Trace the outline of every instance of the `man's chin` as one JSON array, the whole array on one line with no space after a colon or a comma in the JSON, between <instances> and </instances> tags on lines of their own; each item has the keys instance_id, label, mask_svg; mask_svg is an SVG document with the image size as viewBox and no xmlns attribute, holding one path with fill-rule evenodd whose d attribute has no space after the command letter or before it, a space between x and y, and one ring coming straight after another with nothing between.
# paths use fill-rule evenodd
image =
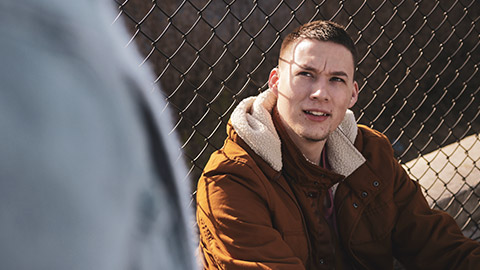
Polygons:
<instances>
[{"instance_id":1,"label":"man's chin","mask_svg":"<svg viewBox=\"0 0 480 270\"><path fill-rule=\"evenodd\" d=\"M327 135L319 136L321 135L315 136L303 136L303 138L307 141L312 143L325 141L328 137L328 133Z\"/></svg>"}]
</instances>

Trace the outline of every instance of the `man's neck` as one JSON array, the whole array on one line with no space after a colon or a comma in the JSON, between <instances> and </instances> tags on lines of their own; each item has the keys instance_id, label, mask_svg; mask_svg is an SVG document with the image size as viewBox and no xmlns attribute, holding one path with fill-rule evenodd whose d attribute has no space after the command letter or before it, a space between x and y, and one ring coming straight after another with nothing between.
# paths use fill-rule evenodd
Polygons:
<instances>
[{"instance_id":1,"label":"man's neck","mask_svg":"<svg viewBox=\"0 0 480 270\"><path fill-rule=\"evenodd\" d=\"M326 140L318 141L315 142L306 140L306 139L301 138L302 141L298 142L292 139L295 143L301 152L307 160L308 161L316 165L319 165L320 163L321 158L321 154L326 142Z\"/></svg>"}]
</instances>

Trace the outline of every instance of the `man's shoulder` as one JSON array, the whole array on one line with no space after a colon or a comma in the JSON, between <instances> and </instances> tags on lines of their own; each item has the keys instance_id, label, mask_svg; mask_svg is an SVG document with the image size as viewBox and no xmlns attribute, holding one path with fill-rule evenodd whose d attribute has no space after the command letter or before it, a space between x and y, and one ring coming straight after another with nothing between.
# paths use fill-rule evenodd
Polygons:
<instances>
[{"instance_id":1,"label":"man's shoulder","mask_svg":"<svg viewBox=\"0 0 480 270\"><path fill-rule=\"evenodd\" d=\"M387 136L380 132L364 125L358 125L358 133L357 137L355 141L355 147L363 154L368 161L373 159L379 162L382 161L387 161L390 158L393 158L393 149L391 144ZM388 158L387 160L384 159Z\"/></svg>"},{"instance_id":2,"label":"man's shoulder","mask_svg":"<svg viewBox=\"0 0 480 270\"><path fill-rule=\"evenodd\" d=\"M212 153L204 169L204 172L219 171L229 171L235 168L235 167L252 166L255 162L246 150L236 142L228 138L227 138L222 148Z\"/></svg>"},{"instance_id":3,"label":"man's shoulder","mask_svg":"<svg viewBox=\"0 0 480 270\"><path fill-rule=\"evenodd\" d=\"M204 169L202 174L197 183L197 202L201 204L208 201L217 205L217 206L225 203L229 200L240 197L245 198L254 197L269 198L268 193L272 190L270 181L275 173L263 160L252 157L253 154L249 153L238 141L227 138L223 147L212 154Z\"/></svg>"},{"instance_id":4,"label":"man's shoulder","mask_svg":"<svg viewBox=\"0 0 480 270\"><path fill-rule=\"evenodd\" d=\"M362 172L369 172L375 174L384 187L393 187L393 183L397 180L403 180L407 179L399 176L404 175L399 171L401 168L395 157L392 145L387 137L383 133L363 125L359 125L357 138L355 142L355 147L359 150L366 160L367 169ZM365 174L361 177L365 178Z\"/></svg>"},{"instance_id":5,"label":"man's shoulder","mask_svg":"<svg viewBox=\"0 0 480 270\"><path fill-rule=\"evenodd\" d=\"M209 160L204 168L203 177L211 178L217 176L227 175L239 178L256 178L270 175L270 170L274 171L268 164L251 150L245 142L244 142L238 137L233 138L230 136L226 139L222 148L212 153Z\"/></svg>"},{"instance_id":6,"label":"man's shoulder","mask_svg":"<svg viewBox=\"0 0 480 270\"><path fill-rule=\"evenodd\" d=\"M358 127L358 133L356 141L355 139L355 143L356 145L358 141L362 141L363 144L381 144L378 146L387 146L391 147L391 144L389 140L386 135L377 130L376 130L365 125L359 124Z\"/></svg>"},{"instance_id":7,"label":"man's shoulder","mask_svg":"<svg viewBox=\"0 0 480 270\"><path fill-rule=\"evenodd\" d=\"M388 142L387 136L382 133L379 131L362 124L358 124L359 133L362 135L365 140L387 140Z\"/></svg>"}]
</instances>

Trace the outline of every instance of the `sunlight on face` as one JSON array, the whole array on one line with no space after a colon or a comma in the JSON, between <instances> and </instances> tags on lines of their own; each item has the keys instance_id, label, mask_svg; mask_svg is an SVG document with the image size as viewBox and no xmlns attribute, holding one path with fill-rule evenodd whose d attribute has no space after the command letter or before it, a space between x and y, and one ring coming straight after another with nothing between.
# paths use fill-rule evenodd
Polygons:
<instances>
[{"instance_id":1,"label":"sunlight on face","mask_svg":"<svg viewBox=\"0 0 480 270\"><path fill-rule=\"evenodd\" d=\"M341 45L331 42L327 42L309 39L301 39L286 49L282 56L279 67L272 70L269 80L269 86L278 97L277 104L277 109L289 135L302 152L309 151L314 151L322 148L328 135L336 129L343 119L347 109L354 105L358 96L358 86L354 79L354 65L352 55L348 49Z\"/></svg>"}]
</instances>

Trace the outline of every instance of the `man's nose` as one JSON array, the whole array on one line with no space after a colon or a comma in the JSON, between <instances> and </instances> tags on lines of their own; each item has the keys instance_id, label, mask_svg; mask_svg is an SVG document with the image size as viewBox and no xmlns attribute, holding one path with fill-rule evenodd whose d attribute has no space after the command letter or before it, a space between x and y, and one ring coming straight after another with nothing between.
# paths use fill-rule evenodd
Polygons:
<instances>
[{"instance_id":1,"label":"man's nose","mask_svg":"<svg viewBox=\"0 0 480 270\"><path fill-rule=\"evenodd\" d=\"M310 95L310 98L315 100L322 101L329 101L330 97L327 83L326 84L323 80L318 82L314 85L314 86Z\"/></svg>"}]
</instances>

